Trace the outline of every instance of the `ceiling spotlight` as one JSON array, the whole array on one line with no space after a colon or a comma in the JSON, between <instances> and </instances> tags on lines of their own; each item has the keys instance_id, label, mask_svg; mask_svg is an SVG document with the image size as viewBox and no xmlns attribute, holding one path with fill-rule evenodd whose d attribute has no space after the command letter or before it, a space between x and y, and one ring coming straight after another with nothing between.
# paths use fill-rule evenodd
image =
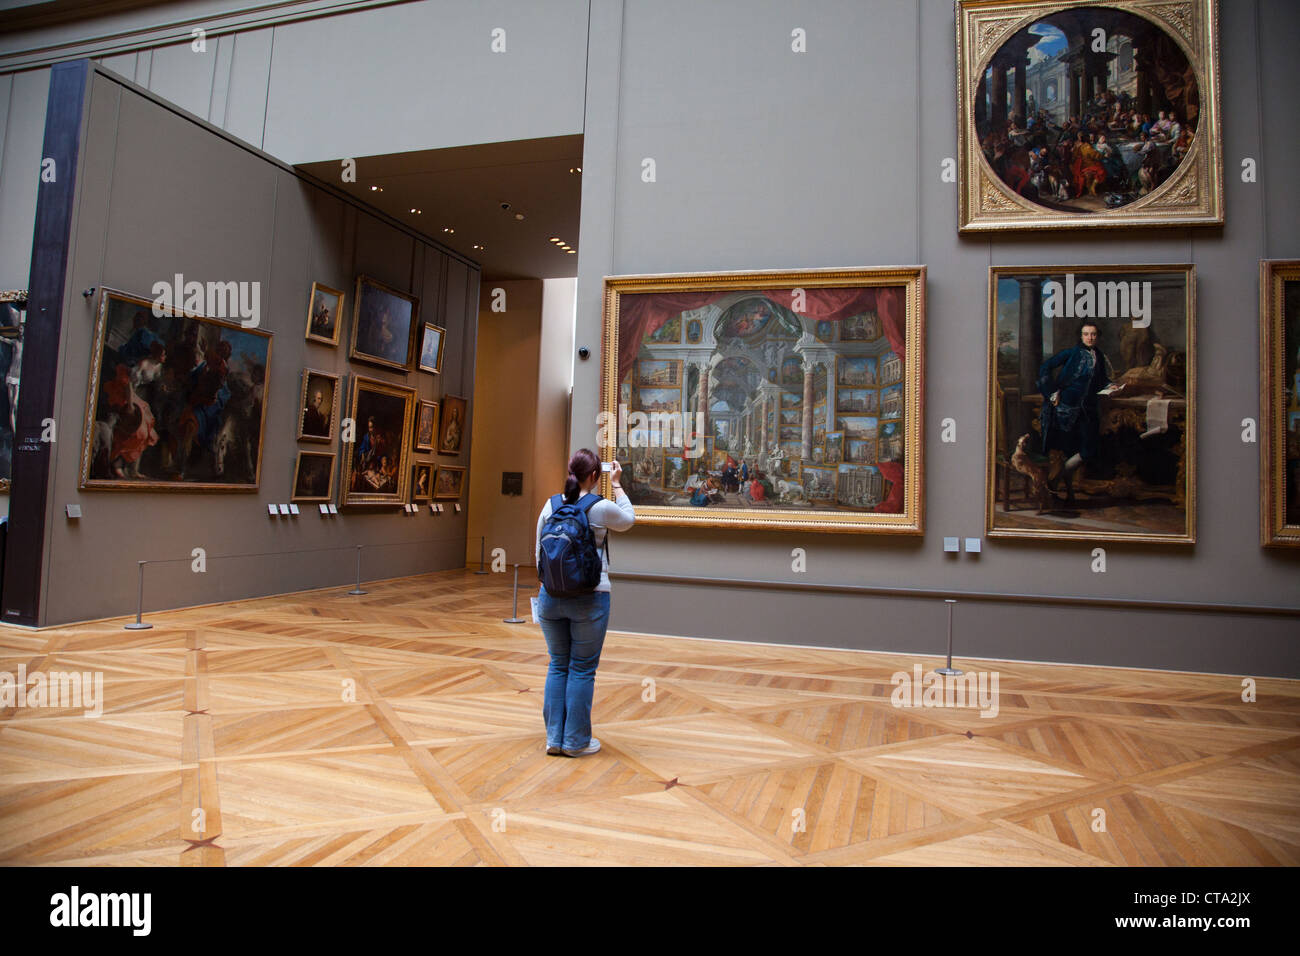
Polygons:
<instances>
[{"instance_id":1,"label":"ceiling spotlight","mask_svg":"<svg viewBox=\"0 0 1300 956\"><path fill-rule=\"evenodd\" d=\"M383 187L375 185L372 185L370 188L371 191L383 192Z\"/></svg>"},{"instance_id":2,"label":"ceiling spotlight","mask_svg":"<svg viewBox=\"0 0 1300 956\"><path fill-rule=\"evenodd\" d=\"M486 246L482 244L474 244L473 247L474 250L485 251Z\"/></svg>"},{"instance_id":3,"label":"ceiling spotlight","mask_svg":"<svg viewBox=\"0 0 1300 956\"><path fill-rule=\"evenodd\" d=\"M410 209L410 212L414 214L422 214L422 210L414 207Z\"/></svg>"},{"instance_id":4,"label":"ceiling spotlight","mask_svg":"<svg viewBox=\"0 0 1300 956\"><path fill-rule=\"evenodd\" d=\"M576 250L575 250L571 248L565 250L567 255L568 254L576 254Z\"/></svg>"},{"instance_id":5,"label":"ceiling spotlight","mask_svg":"<svg viewBox=\"0 0 1300 956\"><path fill-rule=\"evenodd\" d=\"M561 243L561 240L557 237L551 236L548 241L555 243Z\"/></svg>"},{"instance_id":6,"label":"ceiling spotlight","mask_svg":"<svg viewBox=\"0 0 1300 956\"><path fill-rule=\"evenodd\" d=\"M568 170L572 174L579 174L583 171L580 166L578 167L572 167Z\"/></svg>"},{"instance_id":7,"label":"ceiling spotlight","mask_svg":"<svg viewBox=\"0 0 1300 956\"><path fill-rule=\"evenodd\" d=\"M517 221L523 221L525 218L525 214L518 212L514 213L514 219Z\"/></svg>"}]
</instances>

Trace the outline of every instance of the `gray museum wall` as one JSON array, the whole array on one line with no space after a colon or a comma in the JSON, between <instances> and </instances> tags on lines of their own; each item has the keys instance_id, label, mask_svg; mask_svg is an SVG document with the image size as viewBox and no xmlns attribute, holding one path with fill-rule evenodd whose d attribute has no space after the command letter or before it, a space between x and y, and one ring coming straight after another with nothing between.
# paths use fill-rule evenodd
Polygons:
<instances>
[{"instance_id":1,"label":"gray museum wall","mask_svg":"<svg viewBox=\"0 0 1300 956\"><path fill-rule=\"evenodd\" d=\"M408 516L395 509L340 509L340 517L323 519L314 505L301 505L301 517L271 519L266 504L289 502L297 450L341 450L295 440L302 368L359 374L416 388L420 397L437 400L444 393L472 395L479 271L475 265L346 201L198 122L98 71L92 81L70 255L58 380L57 435L47 517L48 538L40 621L53 624L127 613L134 608L137 560L166 561L146 568L145 609L186 606L346 583L355 574L355 545L364 545L363 577L372 580L463 566L467 513ZM98 297L84 299L81 290L106 286L152 298L153 284L177 274L198 281L248 281L261 283L261 328L274 333L268 378L260 489L254 493L79 491L80 447ZM366 274L421 298L421 316L447 328L443 374L398 373L346 360L356 275ZM347 291L342 345L335 348L305 341L306 308L313 280ZM468 464L472 403L461 456L419 455L416 459ZM191 550L204 548L207 572L191 571ZM65 518L64 505L81 504L80 520Z\"/></svg>"},{"instance_id":2,"label":"gray museum wall","mask_svg":"<svg viewBox=\"0 0 1300 956\"><path fill-rule=\"evenodd\" d=\"M924 264L928 267L925 411L925 535L909 537L639 527L619 540L617 570L705 578L1142 600L1297 607L1299 556L1259 545L1258 446L1241 442L1241 420L1259 415L1258 259L1300 256L1300 190L1295 177L1300 128L1289 119L1300 80L1300 6L1286 0L1223 0L1221 20L1226 227L958 238L956 184L941 182L941 161L956 154L954 5L910 0L842 1L800 5L732 0L701 4L683 0L595 1L590 21L577 343L599 348L603 278L620 274ZM1197 266L1198 433L1196 545L1180 547L1107 543L1107 572L1092 573L1092 543L984 539L982 555L944 554L942 538L984 535L987 269L992 264L1067 264L1192 262ZM957 605L955 637L958 655L1293 676L1300 674L1296 617L1042 606L966 601ZM942 654L947 637L943 601L814 593L747 585L719 587L615 579L612 627L629 631ZM600 369L592 361L576 367L570 445L594 440ZM1238 175L1245 156L1258 160L1259 182L1243 183ZM957 423L956 443L942 444L938 422L951 416ZM807 53L791 53L792 29L807 31ZM807 551L807 573L792 572L791 550ZM644 158L655 159L657 181L642 181Z\"/></svg>"}]
</instances>

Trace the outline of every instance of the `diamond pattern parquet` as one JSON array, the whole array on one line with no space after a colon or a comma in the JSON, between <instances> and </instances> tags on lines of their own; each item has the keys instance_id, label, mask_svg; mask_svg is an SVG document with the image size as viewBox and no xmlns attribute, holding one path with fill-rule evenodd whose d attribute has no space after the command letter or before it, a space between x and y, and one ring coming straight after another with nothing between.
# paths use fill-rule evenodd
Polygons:
<instances>
[{"instance_id":1,"label":"diamond pattern parquet","mask_svg":"<svg viewBox=\"0 0 1300 956\"><path fill-rule=\"evenodd\" d=\"M0 626L0 672L87 672L103 676L102 716L87 717L78 705L0 708L0 865L193 866L848 865L1220 866L1300 864L1300 682L1257 679L1255 702L1242 702L1240 677L1003 662L962 662L1000 675L997 714L988 718L976 707L892 706L893 674L913 675L914 656L609 633L597 678L593 725L603 750L580 760L545 755L542 702L548 657L536 625L504 625L511 594L506 577L457 571L370 583L363 598L342 588L151 614L152 631L124 631L122 619L37 631Z\"/></svg>"}]
</instances>

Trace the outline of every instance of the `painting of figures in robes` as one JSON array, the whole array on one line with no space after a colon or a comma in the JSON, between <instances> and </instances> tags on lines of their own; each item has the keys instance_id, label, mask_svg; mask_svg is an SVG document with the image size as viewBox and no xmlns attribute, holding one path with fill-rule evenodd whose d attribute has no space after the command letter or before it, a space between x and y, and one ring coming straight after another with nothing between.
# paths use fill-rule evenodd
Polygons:
<instances>
[{"instance_id":1,"label":"painting of figures in robes","mask_svg":"<svg viewBox=\"0 0 1300 956\"><path fill-rule=\"evenodd\" d=\"M1219 224L1223 222L1216 6L1213 0L1118 0L1109 4L962 1L957 18L959 66L960 229L964 231L1017 228L1072 228L1173 224Z\"/></svg>"},{"instance_id":2,"label":"painting of figures in robes","mask_svg":"<svg viewBox=\"0 0 1300 956\"><path fill-rule=\"evenodd\" d=\"M997 267L990 268L989 369L987 479L987 529L989 536L1154 542L1191 544L1195 542L1195 275L1192 265L1161 266Z\"/></svg>"},{"instance_id":3,"label":"painting of figures in robes","mask_svg":"<svg viewBox=\"0 0 1300 956\"><path fill-rule=\"evenodd\" d=\"M602 405L597 440L605 459L617 457L624 467L623 484L641 520L648 523L867 532L917 533L922 530L924 267L607 278Z\"/></svg>"},{"instance_id":4,"label":"painting of figures in robes","mask_svg":"<svg viewBox=\"0 0 1300 956\"><path fill-rule=\"evenodd\" d=\"M156 490L254 490L258 487L263 447L267 377L272 335L262 330L153 304L152 300L105 288L100 297L88 391L86 429L82 442L81 489Z\"/></svg>"}]
</instances>

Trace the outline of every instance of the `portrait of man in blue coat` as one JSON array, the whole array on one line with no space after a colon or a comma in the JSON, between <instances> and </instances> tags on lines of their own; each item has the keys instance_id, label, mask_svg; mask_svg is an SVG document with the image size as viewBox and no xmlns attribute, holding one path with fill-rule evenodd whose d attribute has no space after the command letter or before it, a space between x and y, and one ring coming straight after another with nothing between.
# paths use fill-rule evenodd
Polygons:
<instances>
[{"instance_id":1,"label":"portrait of man in blue coat","mask_svg":"<svg viewBox=\"0 0 1300 956\"><path fill-rule=\"evenodd\" d=\"M1056 448L1067 457L1060 479L1065 485L1068 503L1074 502L1073 473L1087 461L1096 457L1099 446L1099 393L1111 383L1111 370L1106 356L1097 346L1099 330L1095 323L1084 321L1079 330L1080 342L1059 352L1042 363L1035 384L1044 401L1040 414L1042 453L1048 455Z\"/></svg>"}]
</instances>

